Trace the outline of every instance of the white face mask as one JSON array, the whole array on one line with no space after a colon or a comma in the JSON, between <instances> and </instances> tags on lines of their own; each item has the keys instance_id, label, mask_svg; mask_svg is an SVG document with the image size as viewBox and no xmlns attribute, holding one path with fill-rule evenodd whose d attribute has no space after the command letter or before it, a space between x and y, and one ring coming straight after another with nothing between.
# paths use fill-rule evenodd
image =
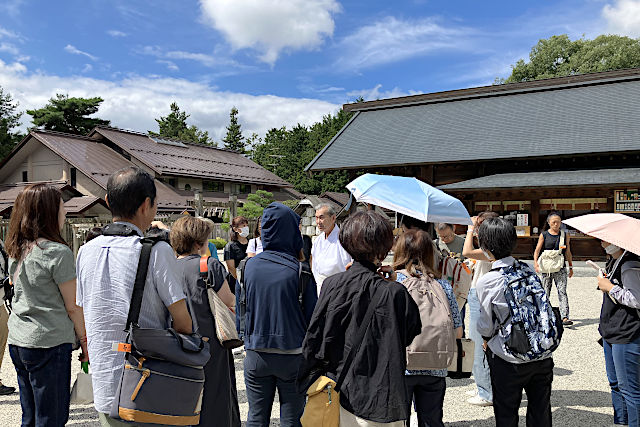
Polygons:
<instances>
[{"instance_id":1,"label":"white face mask","mask_svg":"<svg viewBox=\"0 0 640 427\"><path fill-rule=\"evenodd\" d=\"M621 250L621 248L615 245L611 244L610 245L605 248L604 248L606 253L609 255L612 255L616 253Z\"/></svg>"},{"instance_id":2,"label":"white face mask","mask_svg":"<svg viewBox=\"0 0 640 427\"><path fill-rule=\"evenodd\" d=\"M241 230L239 234L242 237L247 237L249 234L249 228L250 227L246 226L239 229Z\"/></svg>"}]
</instances>

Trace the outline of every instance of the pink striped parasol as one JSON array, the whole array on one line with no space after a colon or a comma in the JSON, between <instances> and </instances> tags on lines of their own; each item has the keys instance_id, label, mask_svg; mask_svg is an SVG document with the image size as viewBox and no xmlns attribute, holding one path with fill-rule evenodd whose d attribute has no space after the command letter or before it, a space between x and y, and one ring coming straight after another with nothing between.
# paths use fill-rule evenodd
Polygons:
<instances>
[{"instance_id":1,"label":"pink striped parasol","mask_svg":"<svg viewBox=\"0 0 640 427\"><path fill-rule=\"evenodd\" d=\"M618 213L599 213L595 214L589 214L565 220L562 221L567 225L576 229L585 234L610 243L634 253L640 256L640 220Z\"/></svg>"}]
</instances>

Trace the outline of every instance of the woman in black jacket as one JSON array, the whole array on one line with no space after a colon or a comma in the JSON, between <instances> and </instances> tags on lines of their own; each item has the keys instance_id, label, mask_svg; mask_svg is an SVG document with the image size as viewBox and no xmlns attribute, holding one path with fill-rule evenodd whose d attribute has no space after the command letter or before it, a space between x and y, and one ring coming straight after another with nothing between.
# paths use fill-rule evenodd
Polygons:
<instances>
[{"instance_id":1,"label":"woman in black jacket","mask_svg":"<svg viewBox=\"0 0 640 427\"><path fill-rule=\"evenodd\" d=\"M340 243L355 261L349 270L326 279L303 344L303 363L299 372L299 386L304 392L321 374L337 380L344 366L344 362L352 347L357 346L353 360L340 387L340 427L368 425L373 422L391 426L404 426L404 422L410 415L404 375L406 367L405 349L421 331L421 325L418 307L404 287L395 281L395 276L390 267L379 267L393 245L392 228L386 219L374 211L354 213L343 225L339 235ZM378 301L362 342L353 342L369 306L374 299Z\"/></svg>"}]
</instances>

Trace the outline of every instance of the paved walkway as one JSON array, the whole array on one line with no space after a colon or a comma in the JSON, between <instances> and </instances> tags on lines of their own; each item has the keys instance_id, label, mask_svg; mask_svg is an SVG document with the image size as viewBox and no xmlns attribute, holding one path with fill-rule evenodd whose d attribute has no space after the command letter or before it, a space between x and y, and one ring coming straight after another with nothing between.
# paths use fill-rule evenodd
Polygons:
<instances>
[{"instance_id":1,"label":"paved walkway","mask_svg":"<svg viewBox=\"0 0 640 427\"><path fill-rule=\"evenodd\" d=\"M552 399L554 425L571 427L586 426L608 426L613 424L610 396L604 368L604 360L601 348L596 342L599 336L597 329L601 298L601 293L595 289L596 285L593 277L578 277L569 280L569 294L572 318L576 323L566 331L561 345L554 355L555 366ZM494 425L492 407L480 408L467 404L465 392L474 388L473 380L448 380L444 411L446 425L451 426L474 426L481 427ZM18 394L10 396L0 396L0 426L7 427L19 426L21 414ZM74 405L71 409L69 425L80 426L99 426L96 413L91 405L83 406ZM236 359L236 369L242 417L245 421L248 408L242 372L242 361L239 355ZM15 373L7 352L3 361L0 377L6 385L16 386ZM525 426L526 400L522 401L520 425ZM272 415L272 425L278 425L278 407L276 402ZM557 295L553 295L552 302L557 305ZM74 362L74 377L78 368Z\"/></svg>"}]
</instances>

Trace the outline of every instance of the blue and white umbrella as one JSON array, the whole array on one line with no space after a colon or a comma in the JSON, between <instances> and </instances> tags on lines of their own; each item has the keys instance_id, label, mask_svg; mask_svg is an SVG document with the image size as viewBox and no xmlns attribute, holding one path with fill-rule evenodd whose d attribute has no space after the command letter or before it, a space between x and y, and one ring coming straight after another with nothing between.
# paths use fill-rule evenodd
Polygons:
<instances>
[{"instance_id":1,"label":"blue and white umbrella","mask_svg":"<svg viewBox=\"0 0 640 427\"><path fill-rule=\"evenodd\" d=\"M364 174L345 186L353 195L358 202L373 204L427 222L439 222L468 225L472 224L469 214L460 200L415 178L384 175Z\"/></svg>"}]
</instances>

